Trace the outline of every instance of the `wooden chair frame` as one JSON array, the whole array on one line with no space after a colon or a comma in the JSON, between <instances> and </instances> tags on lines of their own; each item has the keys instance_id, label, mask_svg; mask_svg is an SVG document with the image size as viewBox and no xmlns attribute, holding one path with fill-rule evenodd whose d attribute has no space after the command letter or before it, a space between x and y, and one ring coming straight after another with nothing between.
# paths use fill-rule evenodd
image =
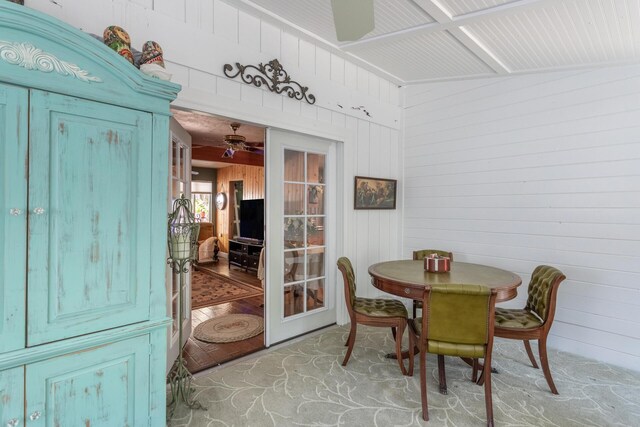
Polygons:
<instances>
[{"instance_id":1,"label":"wooden chair frame","mask_svg":"<svg viewBox=\"0 0 640 427\"><path fill-rule=\"evenodd\" d=\"M425 312L423 307L422 325L422 334L418 336L413 318L409 322L410 343L409 355L411 361L413 360L416 349L415 344L418 343L418 348L420 359L420 378L422 413L422 417L425 421L429 421L428 412L428 405L426 375L426 357L428 346L428 318L429 302L431 294L431 287L426 287L424 292L422 301L424 307L427 307ZM494 337L496 290L492 290L489 299L487 341L484 351L484 359L482 369L482 377L484 381L485 403L487 418L487 426L494 427L492 398L491 375L491 361ZM446 394L446 375L445 370L444 355L438 354L439 387L442 394ZM479 366L478 359L473 359L473 363L472 382L476 383L476 378ZM409 375L413 375L413 363L410 362Z\"/></svg>"},{"instance_id":2,"label":"wooden chair frame","mask_svg":"<svg viewBox=\"0 0 640 427\"><path fill-rule=\"evenodd\" d=\"M551 289L549 293L548 310L547 317L543 321L542 325L534 328L522 329L496 326L494 333L496 337L521 340L523 341L528 356L534 368L538 369L539 367L531 349L530 340L538 340L538 347L540 360L545 378L552 394L559 394L554 382L550 371L546 347L548 335L554 320L556 307L557 293L561 282L567 278L563 273L551 284Z\"/></svg>"},{"instance_id":3,"label":"wooden chair frame","mask_svg":"<svg viewBox=\"0 0 640 427\"><path fill-rule=\"evenodd\" d=\"M346 271L339 265L338 267L342 274L343 278L346 304L351 322L351 326L348 338L345 344L348 348L341 366L346 366L351 355L355 343L357 328L357 324L378 327L390 327L395 341L395 351L399 366L403 375L409 375L409 372L413 372L413 357L409 361L409 369L405 368L402 356L402 338L408 322L407 317L384 317L370 316L359 312L355 312L350 303L350 290Z\"/></svg>"}]
</instances>

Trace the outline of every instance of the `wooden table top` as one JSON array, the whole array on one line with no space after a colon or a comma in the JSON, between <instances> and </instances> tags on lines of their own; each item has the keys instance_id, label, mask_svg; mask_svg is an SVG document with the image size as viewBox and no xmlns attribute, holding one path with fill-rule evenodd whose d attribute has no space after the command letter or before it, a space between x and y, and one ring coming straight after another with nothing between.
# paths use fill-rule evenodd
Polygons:
<instances>
[{"instance_id":1,"label":"wooden table top","mask_svg":"<svg viewBox=\"0 0 640 427\"><path fill-rule=\"evenodd\" d=\"M444 273L431 273L424 270L424 264L422 260L399 260L397 261L389 261L375 264L369 267L369 273L372 277L372 282L375 287L389 293L406 298L421 299L425 286L444 286L458 284L481 285L496 289L498 302L514 299L517 294L517 287L523 282L519 276L511 272L490 266L460 262L451 262L451 271Z\"/></svg>"}]
</instances>

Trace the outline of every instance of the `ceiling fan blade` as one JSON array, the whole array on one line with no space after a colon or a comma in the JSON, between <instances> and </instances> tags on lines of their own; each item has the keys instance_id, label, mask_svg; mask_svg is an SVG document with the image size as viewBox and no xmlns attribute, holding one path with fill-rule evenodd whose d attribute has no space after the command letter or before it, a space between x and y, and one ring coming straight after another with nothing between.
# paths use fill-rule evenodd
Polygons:
<instances>
[{"instance_id":1,"label":"ceiling fan blade","mask_svg":"<svg viewBox=\"0 0 640 427\"><path fill-rule=\"evenodd\" d=\"M264 154L264 147L247 147L245 151L247 151L251 153L260 154Z\"/></svg>"},{"instance_id":2,"label":"ceiling fan blade","mask_svg":"<svg viewBox=\"0 0 640 427\"><path fill-rule=\"evenodd\" d=\"M331 0L337 39L340 41L354 41L359 39L374 29L374 9L373 0Z\"/></svg>"}]
</instances>

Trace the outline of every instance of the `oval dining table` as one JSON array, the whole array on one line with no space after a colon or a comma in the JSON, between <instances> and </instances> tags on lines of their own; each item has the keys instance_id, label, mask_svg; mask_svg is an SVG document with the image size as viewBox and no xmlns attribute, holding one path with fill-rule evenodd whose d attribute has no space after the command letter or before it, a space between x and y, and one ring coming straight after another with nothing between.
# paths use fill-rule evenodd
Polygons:
<instances>
[{"instance_id":1,"label":"oval dining table","mask_svg":"<svg viewBox=\"0 0 640 427\"><path fill-rule=\"evenodd\" d=\"M387 293L402 297L421 300L426 286L444 286L457 284L482 285L497 290L496 301L501 302L507 301L516 297L518 287L522 282L521 278L512 272L485 265L461 262L450 262L450 272L434 273L424 271L424 260L398 260L378 263L369 267L368 271L372 278L372 284L377 288Z\"/></svg>"},{"instance_id":2,"label":"oval dining table","mask_svg":"<svg viewBox=\"0 0 640 427\"><path fill-rule=\"evenodd\" d=\"M435 273L424 271L424 260L394 260L375 264L370 266L368 271L372 278L373 286L383 291L397 296L421 301L426 287L446 286L451 285L482 285L496 290L496 302L502 302L510 300L517 296L517 288L523 283L519 276L509 271L485 265L461 262L450 262L450 272ZM408 351L403 351L403 358L409 357ZM395 354L388 354L387 358L396 358ZM462 358L466 363L471 364L471 360ZM446 389L441 389L441 393L446 394Z\"/></svg>"}]
</instances>

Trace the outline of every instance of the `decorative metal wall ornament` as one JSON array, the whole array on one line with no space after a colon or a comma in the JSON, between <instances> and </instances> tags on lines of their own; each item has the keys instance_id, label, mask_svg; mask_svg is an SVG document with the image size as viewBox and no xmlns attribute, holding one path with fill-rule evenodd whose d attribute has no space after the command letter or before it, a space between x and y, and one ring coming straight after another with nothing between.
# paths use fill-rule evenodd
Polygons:
<instances>
[{"instance_id":1,"label":"decorative metal wall ornament","mask_svg":"<svg viewBox=\"0 0 640 427\"><path fill-rule=\"evenodd\" d=\"M304 100L310 104L314 104L316 100L315 96L307 93L309 88L297 82L292 80L277 59L273 59L269 63L265 64L261 63L257 66L251 65L242 65L236 61L235 65L238 70L234 73L232 64L224 64L224 74L230 78L234 78L240 75L243 82L259 87L264 84L269 90L278 94L285 92L291 98L299 100Z\"/></svg>"},{"instance_id":2,"label":"decorative metal wall ornament","mask_svg":"<svg viewBox=\"0 0 640 427\"><path fill-rule=\"evenodd\" d=\"M12 42L0 40L0 59L14 65L17 65L28 70L36 70L47 73L54 72L64 76L72 76L82 81L89 82L103 82L99 77L91 76L88 71L82 69L75 64L58 59L57 57L38 48L27 42Z\"/></svg>"}]
</instances>

